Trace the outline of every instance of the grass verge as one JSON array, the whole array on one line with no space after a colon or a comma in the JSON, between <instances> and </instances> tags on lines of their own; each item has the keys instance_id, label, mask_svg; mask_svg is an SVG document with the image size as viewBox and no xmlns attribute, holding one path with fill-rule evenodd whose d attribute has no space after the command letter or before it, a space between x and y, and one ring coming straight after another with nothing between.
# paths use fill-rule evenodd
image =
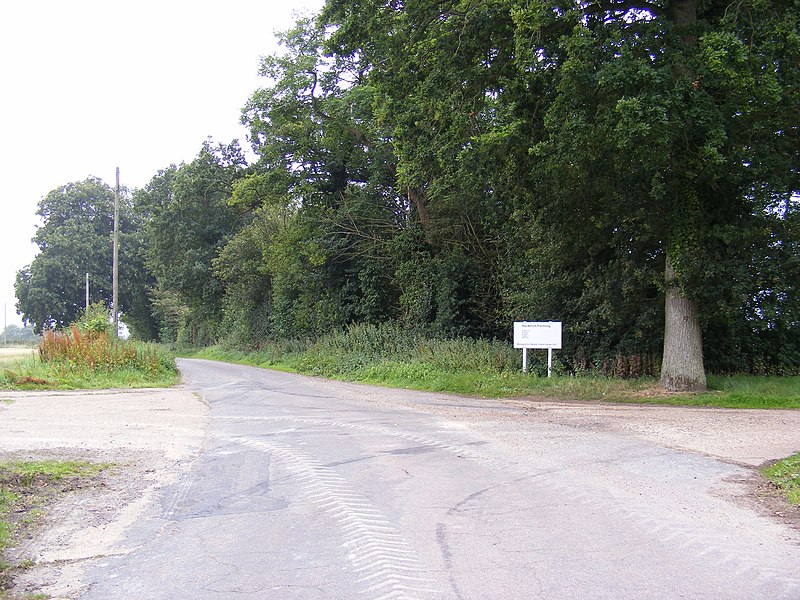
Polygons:
<instances>
[{"instance_id":1,"label":"grass verge","mask_svg":"<svg viewBox=\"0 0 800 600\"><path fill-rule=\"evenodd\" d=\"M0 599L8 598L8 591L15 573L27 567L29 563L14 564L7 562L4 556L7 549L29 529L35 525L43 514L47 504L59 495L79 488L91 480L100 472L111 467L110 465L71 461L14 461L0 463Z\"/></svg>"},{"instance_id":2,"label":"grass verge","mask_svg":"<svg viewBox=\"0 0 800 600\"><path fill-rule=\"evenodd\" d=\"M659 387L657 379L650 377L627 379L589 375L576 376L556 375L550 378L541 376L543 365L534 365L532 374L521 374L513 351L498 343L467 340L420 340L401 346L395 341L386 344L379 332L370 339L356 339L354 343L340 336L307 344L296 342L277 342L259 351L245 352L216 346L196 351L184 351L181 355L218 360L383 386L493 398L538 396L551 399L761 409L800 408L800 377L744 376L708 376L709 390L703 393L681 394L670 393ZM360 329L357 334L367 338Z\"/></svg>"},{"instance_id":3,"label":"grass verge","mask_svg":"<svg viewBox=\"0 0 800 600\"><path fill-rule=\"evenodd\" d=\"M762 469L763 475L773 482L778 489L782 492L791 505L800 505L800 453L777 462L769 467Z\"/></svg>"},{"instance_id":4,"label":"grass verge","mask_svg":"<svg viewBox=\"0 0 800 600\"><path fill-rule=\"evenodd\" d=\"M64 336L56 351L51 348L28 349L17 353L0 355L0 389L94 389L117 388L169 387L178 383L180 378L175 365L174 356L162 346L137 342L111 343L106 339L88 341L85 336L76 340L72 337Z\"/></svg>"}]
</instances>

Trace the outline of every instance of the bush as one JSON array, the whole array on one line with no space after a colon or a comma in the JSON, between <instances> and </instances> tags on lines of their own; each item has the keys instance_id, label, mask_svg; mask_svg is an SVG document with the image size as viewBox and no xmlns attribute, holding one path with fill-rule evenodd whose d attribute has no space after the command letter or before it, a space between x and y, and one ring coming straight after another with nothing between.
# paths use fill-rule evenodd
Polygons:
<instances>
[{"instance_id":1,"label":"bush","mask_svg":"<svg viewBox=\"0 0 800 600\"><path fill-rule=\"evenodd\" d=\"M359 369L386 361L400 363L424 363L450 373L469 371L486 374L517 373L521 368L521 350L513 348L511 341L484 338L435 336L418 328L409 327L395 321L376 324L360 323L334 330L316 339L275 339L263 341L245 351L255 351L252 359L265 366L285 362L302 371L334 376L351 374ZM631 379L658 376L661 358L657 355L637 353L587 357L582 349L572 358L563 351L557 351L554 356L553 370L554 374L593 375ZM537 351L528 353L529 369L532 374L543 376L547 374L547 352ZM235 348L235 343L224 347L229 351Z\"/></svg>"},{"instance_id":2,"label":"bush","mask_svg":"<svg viewBox=\"0 0 800 600\"><path fill-rule=\"evenodd\" d=\"M114 332L114 326L109 309L103 303L96 303L89 306L82 317L75 321L72 326L77 327L83 334L101 334L112 335Z\"/></svg>"}]
</instances>

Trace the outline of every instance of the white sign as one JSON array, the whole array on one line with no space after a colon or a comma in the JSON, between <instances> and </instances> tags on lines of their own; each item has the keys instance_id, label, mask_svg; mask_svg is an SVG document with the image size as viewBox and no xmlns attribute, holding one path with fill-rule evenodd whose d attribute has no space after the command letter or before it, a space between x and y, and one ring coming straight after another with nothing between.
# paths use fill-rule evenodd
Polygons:
<instances>
[{"instance_id":1,"label":"white sign","mask_svg":"<svg viewBox=\"0 0 800 600\"><path fill-rule=\"evenodd\" d=\"M514 322L514 348L531 349L562 349L562 322Z\"/></svg>"}]
</instances>

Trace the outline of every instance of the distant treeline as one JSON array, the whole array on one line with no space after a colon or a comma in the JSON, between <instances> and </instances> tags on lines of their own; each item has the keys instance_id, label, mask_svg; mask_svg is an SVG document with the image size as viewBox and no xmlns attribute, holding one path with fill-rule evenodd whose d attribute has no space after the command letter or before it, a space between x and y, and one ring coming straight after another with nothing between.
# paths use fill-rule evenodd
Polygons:
<instances>
[{"instance_id":1,"label":"distant treeline","mask_svg":"<svg viewBox=\"0 0 800 600\"><path fill-rule=\"evenodd\" d=\"M21 327L15 324L9 324L0 334L0 343L15 344L31 344L41 342L41 336L36 334L33 326L25 326Z\"/></svg>"}]
</instances>

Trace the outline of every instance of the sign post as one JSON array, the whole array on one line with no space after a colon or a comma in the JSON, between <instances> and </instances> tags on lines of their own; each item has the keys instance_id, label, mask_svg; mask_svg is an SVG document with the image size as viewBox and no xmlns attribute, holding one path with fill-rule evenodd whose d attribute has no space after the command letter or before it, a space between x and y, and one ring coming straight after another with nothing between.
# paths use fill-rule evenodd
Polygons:
<instances>
[{"instance_id":1,"label":"sign post","mask_svg":"<svg viewBox=\"0 0 800 600\"><path fill-rule=\"evenodd\" d=\"M562 348L562 322L524 322L514 322L514 348L519 348L523 350L523 372L528 373L527 349L548 349L548 378L552 373L552 350Z\"/></svg>"}]
</instances>

